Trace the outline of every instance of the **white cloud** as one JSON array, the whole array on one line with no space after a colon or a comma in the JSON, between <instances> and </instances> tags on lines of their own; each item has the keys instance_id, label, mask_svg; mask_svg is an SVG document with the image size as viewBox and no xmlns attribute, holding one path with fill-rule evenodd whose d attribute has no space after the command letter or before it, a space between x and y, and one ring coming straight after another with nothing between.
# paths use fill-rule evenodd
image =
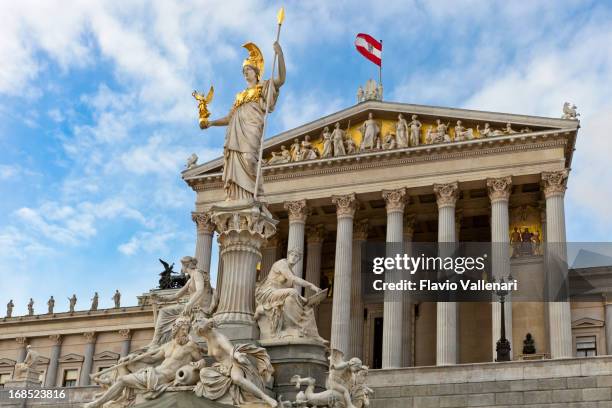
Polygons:
<instances>
[{"instance_id":1,"label":"white cloud","mask_svg":"<svg viewBox=\"0 0 612 408\"><path fill-rule=\"evenodd\" d=\"M12 165L0 165L0 180L8 180L13 178L18 174L19 170L18 166Z\"/></svg>"},{"instance_id":2,"label":"white cloud","mask_svg":"<svg viewBox=\"0 0 612 408\"><path fill-rule=\"evenodd\" d=\"M166 250L168 241L175 238L177 234L171 233L145 232L141 232L130 238L129 241L118 246L118 251L127 256L130 256L142 251L147 253L162 252Z\"/></svg>"}]
</instances>

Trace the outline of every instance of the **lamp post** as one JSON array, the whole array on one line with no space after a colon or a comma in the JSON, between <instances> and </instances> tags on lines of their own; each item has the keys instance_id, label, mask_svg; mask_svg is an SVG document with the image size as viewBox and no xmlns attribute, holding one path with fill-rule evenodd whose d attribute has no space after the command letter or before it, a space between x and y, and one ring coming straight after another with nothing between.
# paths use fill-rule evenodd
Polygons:
<instances>
[{"instance_id":1,"label":"lamp post","mask_svg":"<svg viewBox=\"0 0 612 408\"><path fill-rule=\"evenodd\" d=\"M505 298L509 292L508 290L504 290L500 288L496 293L500 300L501 310L501 335L499 339L496 344L496 362L510 361L511 359L510 350L511 352L511 346L510 341L506 338L505 323ZM513 279L511 275L507 278L510 283ZM500 280L500 283L504 283L504 279L503 276ZM495 282L495 278L493 281Z\"/></svg>"}]
</instances>

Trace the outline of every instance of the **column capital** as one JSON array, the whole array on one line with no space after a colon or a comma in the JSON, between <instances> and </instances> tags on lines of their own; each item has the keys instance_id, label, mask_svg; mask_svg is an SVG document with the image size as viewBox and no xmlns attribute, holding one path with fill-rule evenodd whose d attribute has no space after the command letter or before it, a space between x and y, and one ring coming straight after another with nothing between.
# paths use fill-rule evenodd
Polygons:
<instances>
[{"instance_id":1,"label":"column capital","mask_svg":"<svg viewBox=\"0 0 612 408\"><path fill-rule=\"evenodd\" d=\"M405 218L405 222L403 230L404 240L405 241L412 241L413 238L416 221L416 214L407 214Z\"/></svg>"},{"instance_id":2,"label":"column capital","mask_svg":"<svg viewBox=\"0 0 612 408\"><path fill-rule=\"evenodd\" d=\"M489 197L491 202L508 201L510 196L512 185L512 179L510 175L505 177L495 178L487 178L486 183L487 188Z\"/></svg>"},{"instance_id":3,"label":"column capital","mask_svg":"<svg viewBox=\"0 0 612 408\"><path fill-rule=\"evenodd\" d=\"M298 222L305 223L306 219L309 214L309 208L307 207L307 203L305 199L300 200L290 201L284 202L284 209L288 211L289 217L289 222Z\"/></svg>"},{"instance_id":4,"label":"column capital","mask_svg":"<svg viewBox=\"0 0 612 408\"><path fill-rule=\"evenodd\" d=\"M27 337L17 337L15 339L17 343L24 346L28 344Z\"/></svg>"},{"instance_id":5,"label":"column capital","mask_svg":"<svg viewBox=\"0 0 612 408\"><path fill-rule=\"evenodd\" d=\"M407 199L406 194L406 188L401 188L393 190L382 190L382 196L385 201L386 205L386 209L388 213L397 212L403 212L404 210Z\"/></svg>"},{"instance_id":6,"label":"column capital","mask_svg":"<svg viewBox=\"0 0 612 408\"><path fill-rule=\"evenodd\" d=\"M215 225L212 219L212 212L208 211L202 211L200 212L192 212L192 219L196 224L198 233L213 234L215 230Z\"/></svg>"},{"instance_id":7,"label":"column capital","mask_svg":"<svg viewBox=\"0 0 612 408\"><path fill-rule=\"evenodd\" d=\"M542 172L541 176L542 178L542 184L544 193L546 198L559 195L564 196L567 185L567 180L569 173L569 169L562 169L564 170L553 172Z\"/></svg>"},{"instance_id":8,"label":"column capital","mask_svg":"<svg viewBox=\"0 0 612 408\"><path fill-rule=\"evenodd\" d=\"M129 329L120 329L118 332L122 338L126 340L130 339L133 333L134 332Z\"/></svg>"},{"instance_id":9,"label":"column capital","mask_svg":"<svg viewBox=\"0 0 612 408\"><path fill-rule=\"evenodd\" d=\"M354 225L353 234L353 240L356 241L363 241L367 240L368 233L369 229L369 220L367 219L363 219L355 221Z\"/></svg>"},{"instance_id":10,"label":"column capital","mask_svg":"<svg viewBox=\"0 0 612 408\"><path fill-rule=\"evenodd\" d=\"M306 227L306 238L307 244L316 243L321 243L323 242L327 232L323 224L316 225L310 225Z\"/></svg>"},{"instance_id":11,"label":"column capital","mask_svg":"<svg viewBox=\"0 0 612 408\"><path fill-rule=\"evenodd\" d=\"M84 332L83 335L85 337L87 344L91 344L95 342L97 334L96 332L92 331L88 332Z\"/></svg>"},{"instance_id":12,"label":"column capital","mask_svg":"<svg viewBox=\"0 0 612 408\"><path fill-rule=\"evenodd\" d=\"M50 335L49 338L52 341L53 345L59 345L62 343L63 339L63 337L62 336L58 334L53 334L55 335Z\"/></svg>"},{"instance_id":13,"label":"column capital","mask_svg":"<svg viewBox=\"0 0 612 408\"><path fill-rule=\"evenodd\" d=\"M344 195L332 195L332 203L336 205L338 218L346 218L344 217L354 218L355 212L359 207L359 202L356 198L355 193Z\"/></svg>"},{"instance_id":14,"label":"column capital","mask_svg":"<svg viewBox=\"0 0 612 408\"><path fill-rule=\"evenodd\" d=\"M454 207L459 196L459 189L458 182L451 182L453 183L439 184L434 184L433 188L436 198L438 208L445 207L449 206Z\"/></svg>"}]
</instances>

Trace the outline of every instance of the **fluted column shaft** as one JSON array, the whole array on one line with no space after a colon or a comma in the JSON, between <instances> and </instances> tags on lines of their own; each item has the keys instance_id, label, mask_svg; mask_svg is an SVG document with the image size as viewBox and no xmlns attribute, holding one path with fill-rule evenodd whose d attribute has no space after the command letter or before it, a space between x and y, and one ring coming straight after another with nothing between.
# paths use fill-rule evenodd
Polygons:
<instances>
[{"instance_id":1,"label":"fluted column shaft","mask_svg":"<svg viewBox=\"0 0 612 408\"><path fill-rule=\"evenodd\" d=\"M457 316L457 304L454 302L437 302L437 309L436 332L436 365L445 365L456 364L458 359ZM455 206L459 191L458 182L446 184L434 184L434 191L436 195L438 209L438 243L444 243L455 242L456 225L455 224ZM442 253L438 256L446 256L446 254Z\"/></svg>"},{"instance_id":2,"label":"fluted column shaft","mask_svg":"<svg viewBox=\"0 0 612 408\"><path fill-rule=\"evenodd\" d=\"M342 351L346 356L349 350L350 322L351 294L351 285L353 220L358 203L354 194L340 196L332 196L332 202L337 206L337 228L333 290L333 299L331 337L330 347Z\"/></svg>"},{"instance_id":3,"label":"fluted column shaft","mask_svg":"<svg viewBox=\"0 0 612 408\"><path fill-rule=\"evenodd\" d=\"M119 332L123 339L120 352L120 356L123 357L127 356L129 354L131 346L131 340L132 332L128 329L120 329Z\"/></svg>"},{"instance_id":4,"label":"fluted column shaft","mask_svg":"<svg viewBox=\"0 0 612 408\"><path fill-rule=\"evenodd\" d=\"M546 201L546 256L549 290L554 294L563 284L567 289L567 260L566 237L564 205L564 197L569 169L556 172L548 172L542 173L542 179ZM573 356L570 304L569 300L548 303L549 330L551 358L569 358ZM550 276L551 271L560 276Z\"/></svg>"},{"instance_id":5,"label":"fluted column shaft","mask_svg":"<svg viewBox=\"0 0 612 408\"><path fill-rule=\"evenodd\" d=\"M258 281L263 281L267 276L272 266L276 261L278 257L278 239L276 235L264 243L262 250L262 258Z\"/></svg>"},{"instance_id":6,"label":"fluted column shaft","mask_svg":"<svg viewBox=\"0 0 612 408\"><path fill-rule=\"evenodd\" d=\"M19 337L15 339L18 344L20 345L19 350L19 354L17 360L18 363L22 363L24 361L27 354L27 348L26 350L27 344L27 338L25 337Z\"/></svg>"},{"instance_id":7,"label":"fluted column shaft","mask_svg":"<svg viewBox=\"0 0 612 408\"><path fill-rule=\"evenodd\" d=\"M382 368L391 368L400 367L402 363L403 313L402 293L394 291L384 291L383 330ZM395 190L386 190L382 192L383 197L386 203L387 219L386 237L387 249L387 257L393 257L400 252L403 239L403 214L405 205L406 193L406 189L403 188ZM399 282L401 274L400 271L393 270L385 272L385 280L388 282Z\"/></svg>"},{"instance_id":8,"label":"fluted column shaft","mask_svg":"<svg viewBox=\"0 0 612 408\"><path fill-rule=\"evenodd\" d=\"M61 354L61 347L62 337L59 335L53 335L49 337L53 342L49 359L49 364L46 375L45 380L45 387L55 387L56 385L58 364L59 358Z\"/></svg>"},{"instance_id":9,"label":"fluted column shaft","mask_svg":"<svg viewBox=\"0 0 612 408\"><path fill-rule=\"evenodd\" d=\"M284 203L284 208L288 211L289 221L288 244L287 243L288 252L292 250L298 250L302 256L299 262L294 265L292 272L297 276L301 278L303 277L303 270L305 226L306 220L308 213L308 209L306 204L306 200L298 200L296 201L289 201Z\"/></svg>"},{"instance_id":10,"label":"fluted column shaft","mask_svg":"<svg viewBox=\"0 0 612 408\"><path fill-rule=\"evenodd\" d=\"M90 384L90 379L89 374L91 374L93 363L93 358L95 351L96 332L88 332L83 334L87 341L84 354L84 359L82 367L80 373L79 386L86 386Z\"/></svg>"},{"instance_id":11,"label":"fluted column shaft","mask_svg":"<svg viewBox=\"0 0 612 408\"><path fill-rule=\"evenodd\" d=\"M354 225L352 255L351 304L349 354L352 357L363 358L364 319L364 309L362 287L362 276L361 265L362 247L367 238L369 226L367 219L357 221Z\"/></svg>"},{"instance_id":12,"label":"fluted column shaft","mask_svg":"<svg viewBox=\"0 0 612 408\"><path fill-rule=\"evenodd\" d=\"M307 257L305 278L308 282L312 283L318 287L320 286L321 272L321 260L323 243L326 232L324 225L320 224L320 225L309 227L307 230ZM306 289L307 297L315 293L310 289Z\"/></svg>"},{"instance_id":13,"label":"fluted column shaft","mask_svg":"<svg viewBox=\"0 0 612 408\"><path fill-rule=\"evenodd\" d=\"M402 366L406 367L414 365L414 357L413 353L414 349L414 327L413 304L412 299L410 295L410 291L402 291L402 301L403 309L402 313L403 319L402 348ZM404 252L410 256L412 255L412 243L414 234L415 216L413 215L407 216L403 234Z\"/></svg>"},{"instance_id":14,"label":"fluted column shaft","mask_svg":"<svg viewBox=\"0 0 612 408\"><path fill-rule=\"evenodd\" d=\"M512 184L512 180L510 176L506 177L491 179L487 179L487 185L489 197L491 201L491 231L493 276L497 281L502 278L507 280L511 274L509 244L509 213L508 206ZM498 300L491 303L492 309L492 361L495 361L496 355L496 344L501 336L501 306ZM505 321L505 333L507 339L512 340L512 304L509 294L504 303Z\"/></svg>"},{"instance_id":15,"label":"fluted column shaft","mask_svg":"<svg viewBox=\"0 0 612 408\"><path fill-rule=\"evenodd\" d=\"M195 253L198 268L207 272L210 273L213 235L215 230L215 226L211 219L211 212L192 212L192 220L196 223L197 229L197 235Z\"/></svg>"}]
</instances>

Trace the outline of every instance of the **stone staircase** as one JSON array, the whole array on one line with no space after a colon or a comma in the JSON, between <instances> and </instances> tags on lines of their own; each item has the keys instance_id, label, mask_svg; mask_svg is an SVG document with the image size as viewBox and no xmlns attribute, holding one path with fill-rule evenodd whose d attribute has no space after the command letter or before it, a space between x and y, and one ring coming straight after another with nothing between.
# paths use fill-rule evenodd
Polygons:
<instances>
[{"instance_id":1,"label":"stone staircase","mask_svg":"<svg viewBox=\"0 0 612 408\"><path fill-rule=\"evenodd\" d=\"M466 364L442 367L423 367L377 370L370 370L369 382L375 393L371 403L371 408L440 408L479 407L582 408L612 408L612 356L599 357L495 363Z\"/></svg>"}]
</instances>

